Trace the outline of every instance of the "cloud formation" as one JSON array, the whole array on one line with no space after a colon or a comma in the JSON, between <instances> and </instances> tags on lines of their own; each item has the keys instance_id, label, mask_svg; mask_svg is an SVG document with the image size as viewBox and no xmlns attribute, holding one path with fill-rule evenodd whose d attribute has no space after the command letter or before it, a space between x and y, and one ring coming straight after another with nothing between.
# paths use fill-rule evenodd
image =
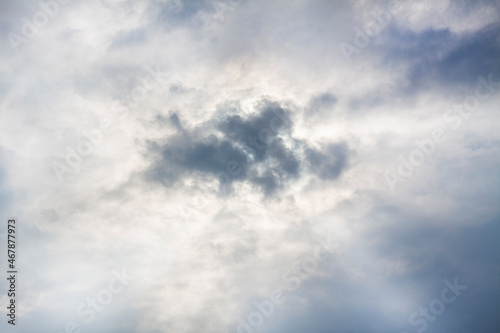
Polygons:
<instances>
[{"instance_id":1,"label":"cloud formation","mask_svg":"<svg viewBox=\"0 0 500 333\"><path fill-rule=\"evenodd\" d=\"M242 109L220 110L216 118L191 129L187 129L183 126L177 113L172 113L169 117L171 124L178 130L175 134L161 142L148 142L149 149L155 161L146 173L149 179L171 186L185 177L195 174L208 175L219 180L221 188L229 186L234 182L247 182L258 188L266 195L270 195L279 189L286 187L288 183L298 178L305 172L310 172L324 180L333 180L339 177L347 165L348 151L346 144L330 144L321 151L309 146L305 140L300 140L293 137L293 124L289 111L281 107L279 103L261 99L256 105L256 111L248 115L243 114Z\"/></svg>"},{"instance_id":2,"label":"cloud formation","mask_svg":"<svg viewBox=\"0 0 500 333\"><path fill-rule=\"evenodd\" d=\"M3 221L12 216L18 218L19 299L17 332L174 332L275 333L438 332L481 333L500 332L496 312L500 305L498 228L500 195L498 111L500 92L499 2L492 0L431 1L293 0L260 1L256 0L91 0L83 2L55 0L0 1L0 209ZM119 294L115 273L125 269L133 277ZM401 171L405 175L392 187L386 176ZM9 296L0 292L0 304L5 317ZM1 320L0 332L12 331L5 320ZM343 50L346 44L356 48L348 58ZM5 270L5 252L1 250L0 267ZM61 178L53 167L55 162L64 170ZM0 290L8 289L4 278Z\"/></svg>"}]
</instances>

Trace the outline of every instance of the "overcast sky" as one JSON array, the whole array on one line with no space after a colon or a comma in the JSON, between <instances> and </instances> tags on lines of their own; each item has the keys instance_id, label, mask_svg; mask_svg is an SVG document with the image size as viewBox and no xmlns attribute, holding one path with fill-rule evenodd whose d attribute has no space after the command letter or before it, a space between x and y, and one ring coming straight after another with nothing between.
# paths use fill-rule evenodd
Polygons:
<instances>
[{"instance_id":1,"label":"overcast sky","mask_svg":"<svg viewBox=\"0 0 500 333\"><path fill-rule=\"evenodd\" d=\"M1 277L7 272L6 220L16 217L18 271L15 327L7 323L7 279L0 282L1 332L8 332L283 333L413 333L417 332L500 333L500 136L499 127L500 77L500 2L495 0L410 0L391 1L343 0L58 0L30 1L0 1L0 202Z\"/></svg>"}]
</instances>

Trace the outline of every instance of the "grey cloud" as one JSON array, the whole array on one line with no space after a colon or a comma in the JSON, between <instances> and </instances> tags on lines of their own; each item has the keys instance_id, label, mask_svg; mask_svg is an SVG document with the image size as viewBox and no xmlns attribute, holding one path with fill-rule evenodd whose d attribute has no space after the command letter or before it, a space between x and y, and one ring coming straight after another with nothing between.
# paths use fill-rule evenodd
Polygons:
<instances>
[{"instance_id":1,"label":"grey cloud","mask_svg":"<svg viewBox=\"0 0 500 333\"><path fill-rule=\"evenodd\" d=\"M324 92L312 96L306 105L303 115L304 122L313 126L317 124L326 122L333 118L336 115L342 114L341 109L337 110L338 98L332 93L328 92Z\"/></svg>"},{"instance_id":2,"label":"grey cloud","mask_svg":"<svg viewBox=\"0 0 500 333\"><path fill-rule=\"evenodd\" d=\"M308 114L313 115L318 114L323 115L329 112L334 108L338 101L337 97L330 93L326 92L314 97L310 100L308 107Z\"/></svg>"},{"instance_id":3,"label":"grey cloud","mask_svg":"<svg viewBox=\"0 0 500 333\"><path fill-rule=\"evenodd\" d=\"M108 268L124 262L142 277L82 330L97 332L238 332L223 326L250 314L240 309L264 297L275 285L269 281L280 278L279 266L290 262L320 235L330 232L346 245L317 268L255 332L300 333L417 332L407 324L409 315L439 296L444 280L456 277L469 288L425 332L500 333L497 317L500 301L499 236L500 232L498 135L494 131L496 94L478 115L451 136L417 172L394 192L387 193L382 171L396 163L391 156L414 146L412 138L422 135L436 123L428 110L450 101L450 92L475 84L478 75L491 74L499 82L498 25L461 35L445 30L409 31L400 26L389 26L348 66L337 45L349 39L374 3L344 0L248 1L218 23L203 25L216 11L213 0L146 0L150 5L142 17L136 17L144 2L100 1L79 3L83 11L63 10L17 58L6 59L0 89L3 105L5 151L0 148L0 210L8 214L21 214L21 257L26 279L21 278L21 303L26 311L18 332L62 331L66 321L75 318L75 306L96 294L109 277L97 278ZM176 83L165 83L168 95L155 94L141 104L139 117L115 125L115 131L85 159L84 167L62 184L56 182L49 164L53 156L63 156L66 146L81 129L64 130L68 123L85 123L102 115L86 107L57 112L67 101L87 99L91 105L109 105L110 100L130 101L131 91L149 75L142 66L158 62ZM6 33L21 31L23 15L31 17L39 9L38 0L0 2L1 56L12 52ZM454 12L480 11L486 3L499 5L499 1L461 1L450 5L450 20L462 18ZM336 131L339 125L352 144L323 139L327 130ZM280 102L264 100L249 108L242 100L268 92ZM317 132L313 122L337 115L342 124L324 121ZM287 99L305 101L301 111L280 101ZM225 99L229 101L218 104L212 118L201 109ZM218 199L202 186L222 184ZM356 165L340 184L334 184L352 164ZM24 158L15 162L8 153L11 149ZM378 107L369 114L348 110ZM281 198L257 202L255 192L266 199ZM390 110L404 110L394 119ZM251 211L253 204L265 214ZM434 26L424 16L425 26ZM361 121L354 124L351 113ZM421 94L432 87L432 94Z\"/></svg>"},{"instance_id":4,"label":"grey cloud","mask_svg":"<svg viewBox=\"0 0 500 333\"><path fill-rule=\"evenodd\" d=\"M500 248L498 244L499 216L485 224L466 226L434 226L423 223L426 217L406 209L394 209L389 207L385 211L382 221L390 220L381 228L381 215L370 212L366 218L374 225L361 234L358 242L347 248L341 258L321 265L322 276L309 278L286 302L275 317L284 316L286 320L271 318L266 325L266 332L301 332L305 330L323 333L338 332L417 332L416 327L409 324L409 316L420 308L428 307L431 300L440 298L441 290L445 287L444 280L454 281L456 277L459 283L468 287L452 304L447 304L445 310L435 321L429 322L426 332L497 332L500 328L494 314L500 302L500 266L497 259L500 255ZM409 299L412 303L408 311L395 312L389 316L385 306ZM291 310L299 307L303 308L298 313ZM388 266L382 263L393 263Z\"/></svg>"},{"instance_id":5,"label":"grey cloud","mask_svg":"<svg viewBox=\"0 0 500 333\"><path fill-rule=\"evenodd\" d=\"M174 1L158 2L153 3L150 9L151 13L157 15L156 19L159 24L168 30L183 26L187 26L188 23L196 25L201 25L201 21L196 21L195 19L200 12L207 12L209 13L214 11L214 9L210 2L205 0L172 0Z\"/></svg>"},{"instance_id":6,"label":"grey cloud","mask_svg":"<svg viewBox=\"0 0 500 333\"><path fill-rule=\"evenodd\" d=\"M500 27L497 23L478 31L461 36L454 34L448 30L429 30L418 33L394 27L389 28L390 33L385 43L381 43L380 50L384 55L384 65L390 67L404 65L408 66L406 78L410 83L403 89L412 94L421 89L431 89L435 87L460 88L469 88L479 76L487 76L492 73L494 78L500 77L500 42L498 38Z\"/></svg>"},{"instance_id":7,"label":"grey cloud","mask_svg":"<svg viewBox=\"0 0 500 333\"><path fill-rule=\"evenodd\" d=\"M177 113L172 113L169 117L169 119L171 122L177 129L182 130L183 130L183 128L181 124L180 119Z\"/></svg>"},{"instance_id":8,"label":"grey cloud","mask_svg":"<svg viewBox=\"0 0 500 333\"><path fill-rule=\"evenodd\" d=\"M488 310L497 307L500 300L500 286L497 278L500 273L500 266L496 260L500 254L498 243L499 226L498 217L486 224L460 227L438 227L420 226L418 220L413 223L400 223L372 231L366 238L372 240L374 245L371 251L386 258L405 261L406 269L400 273L392 274L391 280L393 285L413 284L413 287L422 288L423 296L420 301L422 306L426 306L431 299L438 298L443 279L452 279L457 276L468 288L458 303L448 310L445 316L435 323L430 324L429 331L433 332L452 331L458 328L484 332L495 332L500 328L499 324L487 314Z\"/></svg>"},{"instance_id":9,"label":"grey cloud","mask_svg":"<svg viewBox=\"0 0 500 333\"><path fill-rule=\"evenodd\" d=\"M307 149L306 152L311 169L323 179L336 179L346 167L348 160L348 147L344 142L339 144L330 144L323 151L319 151L312 149Z\"/></svg>"},{"instance_id":10,"label":"grey cloud","mask_svg":"<svg viewBox=\"0 0 500 333\"><path fill-rule=\"evenodd\" d=\"M236 113L233 105L230 113L223 115L197 128L191 129L184 128L177 114L170 114L170 120L179 131L164 142L148 142L148 148L156 160L146 172L147 177L166 186L173 186L179 179L188 175L208 176L218 178L222 184L229 185L237 181L248 182L258 188L266 195L270 195L286 187L288 183L300 177L307 170L325 180L332 180L339 177L347 165L348 149L345 144L330 144L322 151L308 146L308 142L293 138L293 123L289 112L278 103L264 100L257 104L257 113L250 115L244 115L240 112Z\"/></svg>"},{"instance_id":11,"label":"grey cloud","mask_svg":"<svg viewBox=\"0 0 500 333\"><path fill-rule=\"evenodd\" d=\"M500 4L495 0L455 0L457 1L450 2L447 9L448 12L454 12L471 13L471 12L483 9L485 5L489 6L489 10L494 6L495 14L500 15Z\"/></svg>"}]
</instances>

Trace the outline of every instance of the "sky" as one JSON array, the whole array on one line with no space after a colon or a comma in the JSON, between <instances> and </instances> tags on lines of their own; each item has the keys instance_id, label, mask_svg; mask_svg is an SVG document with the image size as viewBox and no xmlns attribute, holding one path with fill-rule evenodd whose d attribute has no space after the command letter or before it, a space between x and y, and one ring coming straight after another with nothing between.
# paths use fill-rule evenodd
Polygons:
<instances>
[{"instance_id":1,"label":"sky","mask_svg":"<svg viewBox=\"0 0 500 333\"><path fill-rule=\"evenodd\" d=\"M211 333L413 333L417 332L500 333L500 140L498 107L500 100L500 1L490 0L410 0L388 1L346 0L5 0L0 2L0 210L2 222L0 233L0 275L7 277L7 220L16 219L16 296L9 296L10 280L0 279L1 332L94 333L134 332ZM11 300L15 300L15 322L9 317Z\"/></svg>"}]
</instances>

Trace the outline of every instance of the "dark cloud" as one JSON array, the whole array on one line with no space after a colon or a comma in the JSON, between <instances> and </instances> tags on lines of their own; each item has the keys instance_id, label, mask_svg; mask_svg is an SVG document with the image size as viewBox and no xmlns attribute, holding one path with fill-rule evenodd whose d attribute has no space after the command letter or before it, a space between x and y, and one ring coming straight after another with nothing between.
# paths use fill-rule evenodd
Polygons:
<instances>
[{"instance_id":1,"label":"dark cloud","mask_svg":"<svg viewBox=\"0 0 500 333\"><path fill-rule=\"evenodd\" d=\"M148 148L156 159L146 173L149 179L159 182L166 186L171 186L187 175L208 176L218 178L221 184L230 186L233 182L248 182L258 188L266 195L270 195L283 188L290 182L300 177L303 171L308 171L325 180L333 180L339 177L347 165L348 149L345 144L331 144L320 150L312 148L303 140L298 140L293 137L293 124L289 111L283 108L279 103L263 100L256 106L257 112L246 116L233 104L230 113L221 116L199 127L187 130L176 113L170 115L170 121L179 131L164 142L148 142Z\"/></svg>"},{"instance_id":2,"label":"dark cloud","mask_svg":"<svg viewBox=\"0 0 500 333\"><path fill-rule=\"evenodd\" d=\"M497 309L500 304L500 263L495 259L500 257L499 235L500 228L499 217L485 224L458 227L448 222L449 227L426 226L414 218L410 223L407 216L406 223L397 223L371 231L365 238L370 239L373 245L370 251L383 257L395 260L404 260L406 268L400 272L391 274L389 284L396 286L407 285L421 289L422 295L419 306L427 306L430 300L438 298L444 279L452 280L456 277L468 288L456 302L451 305L438 321L429 324L429 332L454 331L459 328L466 331L483 332L498 332L500 328L498 321L492 319L489 309ZM413 329L407 325L408 330ZM398 220L397 216L391 216Z\"/></svg>"},{"instance_id":3,"label":"dark cloud","mask_svg":"<svg viewBox=\"0 0 500 333\"><path fill-rule=\"evenodd\" d=\"M388 42L381 45L381 52L385 53L384 60L385 66L393 67L403 65L408 66L407 75L408 84L405 89L413 94L420 89L430 89L437 86L455 89L459 86L470 89L480 75L486 77L492 73L494 78L500 77L500 41L498 37L500 32L500 25L496 23L476 32L462 35L455 34L446 29L440 30L428 30L421 32L415 32L398 28L393 26L389 30Z\"/></svg>"},{"instance_id":4,"label":"dark cloud","mask_svg":"<svg viewBox=\"0 0 500 333\"><path fill-rule=\"evenodd\" d=\"M312 116L317 115L321 116L326 114L332 111L336 104L337 104L338 100L336 96L327 92L313 97L310 101L308 107L307 114Z\"/></svg>"},{"instance_id":5,"label":"dark cloud","mask_svg":"<svg viewBox=\"0 0 500 333\"><path fill-rule=\"evenodd\" d=\"M340 144L330 144L323 151L319 151L312 149L306 149L306 155L312 171L323 179L337 179L341 173L345 168L347 164L348 154L348 149L345 143Z\"/></svg>"},{"instance_id":6,"label":"dark cloud","mask_svg":"<svg viewBox=\"0 0 500 333\"><path fill-rule=\"evenodd\" d=\"M470 13L484 9L485 6L488 6L488 8L491 12L492 7L495 7L494 10L496 14L500 14L500 3L496 0L456 0L449 3L447 10L452 16L454 12L461 12L462 14L466 13Z\"/></svg>"},{"instance_id":7,"label":"dark cloud","mask_svg":"<svg viewBox=\"0 0 500 333\"><path fill-rule=\"evenodd\" d=\"M169 118L172 123L177 129L181 129L182 130L183 128L180 122L180 119L177 113L172 113L169 117Z\"/></svg>"},{"instance_id":8,"label":"dark cloud","mask_svg":"<svg viewBox=\"0 0 500 333\"><path fill-rule=\"evenodd\" d=\"M210 13L214 12L214 8L210 2L205 0L172 0L174 1L160 2L156 2L151 6L150 11L156 15L158 24L159 24L167 29L173 29L178 27L185 26L189 23L194 25L201 24L201 21L195 22L198 14L202 12Z\"/></svg>"},{"instance_id":9,"label":"dark cloud","mask_svg":"<svg viewBox=\"0 0 500 333\"><path fill-rule=\"evenodd\" d=\"M500 216L484 224L465 226L455 226L449 220L447 226L430 225L423 222L427 218L406 208L396 209L388 205L386 209L373 208L379 212L370 212L365 219L377 223L361 234L358 242L346 248L343 256L328 263L322 263L321 269L325 275L309 278L294 295L289 296L283 308L278 309L279 313L266 324L266 332L287 332L296 333L306 331L322 333L375 332L402 332L415 333L420 326L410 326L409 316L420 308L429 307L430 301L441 298L441 291L445 286L444 279L452 282L457 278L459 284L468 287L432 321L428 321L425 332L459 332L463 333L482 332L500 332L500 324L495 315L500 305L500 241ZM412 303L408 311L387 312L387 306L410 299ZM354 272L361 272L365 278L361 278ZM380 209L384 210L384 216L380 215ZM388 266L381 263L393 263Z\"/></svg>"}]
</instances>

